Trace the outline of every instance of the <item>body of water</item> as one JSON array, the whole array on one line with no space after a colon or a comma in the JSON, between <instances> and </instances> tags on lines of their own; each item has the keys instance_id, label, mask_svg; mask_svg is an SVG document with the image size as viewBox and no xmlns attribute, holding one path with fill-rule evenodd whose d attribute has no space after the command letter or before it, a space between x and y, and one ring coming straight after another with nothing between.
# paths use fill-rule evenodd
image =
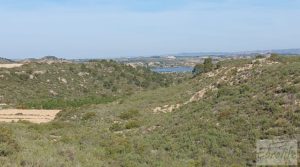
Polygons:
<instances>
[{"instance_id":1,"label":"body of water","mask_svg":"<svg viewBox=\"0 0 300 167\"><path fill-rule=\"evenodd\" d=\"M192 72L193 68L194 67L188 67L182 66L180 67L160 67L151 69L152 71L160 73L179 73L188 72Z\"/></svg>"}]
</instances>

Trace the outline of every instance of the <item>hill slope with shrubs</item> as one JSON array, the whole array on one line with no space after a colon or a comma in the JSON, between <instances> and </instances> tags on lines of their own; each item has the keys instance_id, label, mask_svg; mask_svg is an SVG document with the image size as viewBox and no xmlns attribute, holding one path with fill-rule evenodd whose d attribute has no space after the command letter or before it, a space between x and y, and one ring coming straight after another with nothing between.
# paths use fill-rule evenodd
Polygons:
<instances>
[{"instance_id":1,"label":"hill slope with shrubs","mask_svg":"<svg viewBox=\"0 0 300 167\"><path fill-rule=\"evenodd\" d=\"M103 101L111 101L116 97L128 95L141 90L151 89L168 86L172 84L172 78L170 77L155 73L145 68L135 68L117 63L112 61L101 61L97 62L94 62L78 64L74 63L53 63L49 64L45 63L34 63L24 64L22 67L10 69L0 68L0 103L4 103L12 105L17 105L24 108L48 108L65 107L64 105L72 106L85 103L95 103Z\"/></svg>"},{"instance_id":2,"label":"hill slope with shrubs","mask_svg":"<svg viewBox=\"0 0 300 167\"><path fill-rule=\"evenodd\" d=\"M217 66L213 66L211 71L200 73L178 85L136 93L117 100L111 103L64 109L52 123L38 125L24 122L2 125L7 139L2 144L8 147L0 147L5 154L0 156L0 163L9 166L131 166L251 166L255 166L256 160L256 141L260 139L275 139L279 138L298 139L300 132L300 57L287 57L273 56L269 58L245 59L220 62Z\"/></svg>"}]
</instances>

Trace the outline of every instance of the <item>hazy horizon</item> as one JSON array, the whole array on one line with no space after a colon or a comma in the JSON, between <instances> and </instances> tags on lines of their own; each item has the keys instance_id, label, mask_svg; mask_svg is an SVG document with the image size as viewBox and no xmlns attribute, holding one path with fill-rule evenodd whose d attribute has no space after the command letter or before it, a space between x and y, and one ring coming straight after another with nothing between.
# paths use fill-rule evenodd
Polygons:
<instances>
[{"instance_id":1,"label":"hazy horizon","mask_svg":"<svg viewBox=\"0 0 300 167\"><path fill-rule=\"evenodd\" d=\"M148 56L167 54L198 52L227 52L263 50L299 48L300 39L299 22L295 19L300 17L300 0L266 0L262 2L258 0L197 0L166 0L162 1L154 0L150 1L142 0L129 0L125 2L120 0L71 0L47 0L43 1L33 0L24 1L18 0L0 0L0 16L1 20L0 35L0 56L11 59L32 58L37 58L49 55L66 58L106 58Z\"/></svg>"},{"instance_id":2,"label":"hazy horizon","mask_svg":"<svg viewBox=\"0 0 300 167\"><path fill-rule=\"evenodd\" d=\"M21 60L33 58L34 59L38 59L43 58L47 56L53 56L57 58L68 59L109 59L128 58L136 58L143 57L148 58L146 57L161 56L181 56L185 54L191 54L189 55L195 54L199 54L199 56L214 56L213 53L216 54L215 56L222 53L229 54L245 53L249 52L252 53L270 51L279 51L296 50L300 50L300 48L291 48L289 49L270 49L254 50L250 50L224 51L213 51L209 52L205 51L193 52L187 52L169 53L165 53L149 55L145 55L127 56L117 56L107 57L104 55L105 56L91 57L87 56L83 57L71 57L52 55L45 55L31 56L27 56L23 57L15 58L14 57L10 58L3 56L0 55L0 58L5 58L13 60ZM207 54L212 54L210 55L204 55L202 54ZM291 53L294 54L296 53Z\"/></svg>"}]
</instances>

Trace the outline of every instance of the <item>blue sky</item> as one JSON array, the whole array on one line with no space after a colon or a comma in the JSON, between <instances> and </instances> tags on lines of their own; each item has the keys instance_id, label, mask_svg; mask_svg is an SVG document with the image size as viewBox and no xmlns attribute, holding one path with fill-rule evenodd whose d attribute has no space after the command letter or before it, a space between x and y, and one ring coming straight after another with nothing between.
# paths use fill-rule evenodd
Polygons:
<instances>
[{"instance_id":1,"label":"blue sky","mask_svg":"<svg viewBox=\"0 0 300 167\"><path fill-rule=\"evenodd\" d=\"M144 56L186 52L223 51L238 51L266 49L299 48L300 40L300 0L25 0L0 0L0 57L15 58L40 57L47 55L70 58L106 58L132 56Z\"/></svg>"}]
</instances>

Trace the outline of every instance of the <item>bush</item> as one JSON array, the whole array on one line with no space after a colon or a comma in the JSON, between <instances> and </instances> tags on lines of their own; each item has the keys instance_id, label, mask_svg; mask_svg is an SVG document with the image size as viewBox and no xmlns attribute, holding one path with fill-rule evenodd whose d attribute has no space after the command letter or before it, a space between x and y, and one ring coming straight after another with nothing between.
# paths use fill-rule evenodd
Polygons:
<instances>
[{"instance_id":1,"label":"bush","mask_svg":"<svg viewBox=\"0 0 300 167\"><path fill-rule=\"evenodd\" d=\"M123 130L123 129L122 125L118 123L116 123L112 124L112 125L109 129L109 130L114 131L119 131Z\"/></svg>"},{"instance_id":2,"label":"bush","mask_svg":"<svg viewBox=\"0 0 300 167\"><path fill-rule=\"evenodd\" d=\"M18 145L14 139L13 140L12 132L11 130L4 127L0 127L0 156L7 156L13 154L13 153L18 151L19 149Z\"/></svg>"},{"instance_id":3,"label":"bush","mask_svg":"<svg viewBox=\"0 0 300 167\"><path fill-rule=\"evenodd\" d=\"M96 117L96 112L87 112L89 113L85 113L82 117L83 120L88 120L93 118Z\"/></svg>"},{"instance_id":4,"label":"bush","mask_svg":"<svg viewBox=\"0 0 300 167\"><path fill-rule=\"evenodd\" d=\"M269 56L269 60L274 61L280 61L280 56L278 54L272 53L270 57Z\"/></svg>"},{"instance_id":5,"label":"bush","mask_svg":"<svg viewBox=\"0 0 300 167\"><path fill-rule=\"evenodd\" d=\"M205 59L203 64L198 64L194 67L193 72L192 70L193 75L198 75L200 74L209 72L213 70L214 68L214 64L213 66L212 59L210 58L206 58L208 59Z\"/></svg>"},{"instance_id":6,"label":"bush","mask_svg":"<svg viewBox=\"0 0 300 167\"><path fill-rule=\"evenodd\" d=\"M137 110L128 110L130 111L122 112L119 117L122 119L127 120L135 117L139 115L139 111Z\"/></svg>"},{"instance_id":7,"label":"bush","mask_svg":"<svg viewBox=\"0 0 300 167\"><path fill-rule=\"evenodd\" d=\"M23 108L27 108L44 109L59 109L71 107L72 108L80 107L85 105L96 104L104 104L112 102L118 98L114 97L97 97L91 96L93 97L87 97L75 99L69 99L71 100L65 99L52 99L40 101L32 102L28 103L23 105Z\"/></svg>"},{"instance_id":8,"label":"bush","mask_svg":"<svg viewBox=\"0 0 300 167\"><path fill-rule=\"evenodd\" d=\"M127 129L131 129L140 127L140 123L138 121L134 120L129 122L125 125L126 130Z\"/></svg>"},{"instance_id":9,"label":"bush","mask_svg":"<svg viewBox=\"0 0 300 167\"><path fill-rule=\"evenodd\" d=\"M202 64L197 64L194 68L192 72L194 76L195 75L198 75L204 73L204 65Z\"/></svg>"},{"instance_id":10,"label":"bush","mask_svg":"<svg viewBox=\"0 0 300 167\"><path fill-rule=\"evenodd\" d=\"M254 58L259 59L265 58L265 56L263 55L258 55Z\"/></svg>"},{"instance_id":11,"label":"bush","mask_svg":"<svg viewBox=\"0 0 300 167\"><path fill-rule=\"evenodd\" d=\"M297 90L296 86L292 85L287 85L283 87L282 92L285 93L294 93L292 94L297 93L298 90Z\"/></svg>"},{"instance_id":12,"label":"bush","mask_svg":"<svg viewBox=\"0 0 300 167\"><path fill-rule=\"evenodd\" d=\"M221 62L218 62L216 65L216 69L220 69L222 66Z\"/></svg>"},{"instance_id":13,"label":"bush","mask_svg":"<svg viewBox=\"0 0 300 167\"><path fill-rule=\"evenodd\" d=\"M20 80L25 81L29 79L29 75L27 74L20 74L19 77Z\"/></svg>"},{"instance_id":14,"label":"bush","mask_svg":"<svg viewBox=\"0 0 300 167\"><path fill-rule=\"evenodd\" d=\"M280 111L280 106L276 103L275 103L272 101L268 101L260 99L259 100L259 104L262 109L262 110L267 111L273 113Z\"/></svg>"}]
</instances>

